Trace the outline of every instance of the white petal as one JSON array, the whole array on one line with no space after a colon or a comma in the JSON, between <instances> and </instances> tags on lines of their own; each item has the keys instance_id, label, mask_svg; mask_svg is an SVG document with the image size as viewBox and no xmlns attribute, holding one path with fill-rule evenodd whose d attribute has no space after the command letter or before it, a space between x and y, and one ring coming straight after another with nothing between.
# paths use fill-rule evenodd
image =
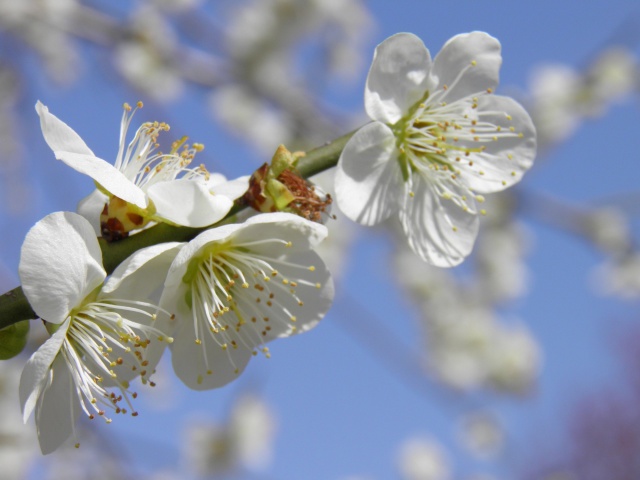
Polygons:
<instances>
[{"instance_id":1,"label":"white petal","mask_svg":"<svg viewBox=\"0 0 640 480\"><path fill-rule=\"evenodd\" d=\"M400 217L404 231L408 238L411 249L424 260L433 265L441 267L451 267L457 265L471 252L478 230L478 217L464 211L450 200L443 200L436 195L432 187L420 175L412 175L412 189L415 195L407 199L405 206L400 213Z\"/></svg>"},{"instance_id":2,"label":"white petal","mask_svg":"<svg viewBox=\"0 0 640 480\"><path fill-rule=\"evenodd\" d=\"M492 113L488 115L482 115L480 119L501 127L504 132L509 131L510 126L514 128L515 133L521 133L523 137L514 137L500 138L496 141L482 144L486 147L482 153L473 153L467 158L473 162L473 167L469 167L467 163L456 164L463 173L462 177L469 187L479 193L490 193L502 190L513 185L521 180L523 174L532 166L536 153L536 132L531 118L522 106L511 98L493 95L486 95L478 98L478 110L481 114L484 110ZM507 116L511 117L510 121Z\"/></svg>"},{"instance_id":3,"label":"white petal","mask_svg":"<svg viewBox=\"0 0 640 480\"><path fill-rule=\"evenodd\" d=\"M342 153L337 166L335 178L335 188L338 207L350 219L361 224L370 226L379 223L387 218L393 213L397 212L405 194L405 186L403 180L393 133L385 124L374 122L363 127L348 141Z\"/></svg>"},{"instance_id":4,"label":"white petal","mask_svg":"<svg viewBox=\"0 0 640 480\"><path fill-rule=\"evenodd\" d=\"M200 249L213 242L225 242L231 239L233 245L265 239L278 239L291 242L291 246L286 248L290 251L303 250L309 249L318 244L329 234L325 226L305 219L293 214L281 212L259 214L251 217L241 224L229 224L207 230L197 236L182 248L174 261L168 276L176 275L181 279L188 263L192 257L199 254ZM251 250L268 255L281 244L252 245ZM181 271L176 273L176 269Z\"/></svg>"},{"instance_id":5,"label":"white petal","mask_svg":"<svg viewBox=\"0 0 640 480\"><path fill-rule=\"evenodd\" d=\"M181 179L156 183L147 189L147 193L157 209L157 216L177 225L193 227L203 227L211 225L223 219L233 205L233 201L224 195L215 195L211 193L204 182L200 180Z\"/></svg>"},{"instance_id":6,"label":"white petal","mask_svg":"<svg viewBox=\"0 0 640 480\"><path fill-rule=\"evenodd\" d=\"M470 33L457 35L447 41L434 60L432 74L439 87L448 86L446 96L439 100L444 100L449 103L472 94L486 91L488 88L495 89L499 81L499 70L502 62L501 53L501 46L498 40L483 32L474 32Z\"/></svg>"},{"instance_id":7,"label":"white petal","mask_svg":"<svg viewBox=\"0 0 640 480\"><path fill-rule=\"evenodd\" d=\"M296 317L296 334L305 332L315 327L328 311L333 302L335 291L333 281L330 273L320 256L312 250L304 252L295 252L285 257L285 261L296 265L307 266L313 266L314 270L280 265L278 267L278 272L285 278L296 279L297 285L295 292L297 296L304 304L300 305L292 295L277 295L278 302ZM278 337L286 337L291 335L289 317L284 315L280 322L271 320L271 331L262 337L265 342ZM272 317L277 314L283 315L281 310L270 309L268 315Z\"/></svg>"},{"instance_id":8,"label":"white petal","mask_svg":"<svg viewBox=\"0 0 640 480\"><path fill-rule=\"evenodd\" d=\"M66 151L57 150L53 152L57 158L69 166L79 172L87 175L111 194L143 209L148 205L145 193L121 172L109 163L99 158L92 155L82 154Z\"/></svg>"},{"instance_id":9,"label":"white petal","mask_svg":"<svg viewBox=\"0 0 640 480\"><path fill-rule=\"evenodd\" d=\"M102 265L102 254L93 229L89 223L81 216L71 212L56 212L39 221L28 233L22 246L19 273L23 290L33 309L41 318L52 323L61 323L69 314L71 310L79 305L86 296L102 283L106 275Z\"/></svg>"},{"instance_id":10,"label":"white petal","mask_svg":"<svg viewBox=\"0 0 640 480\"><path fill-rule=\"evenodd\" d=\"M40 118L42 132L45 139L50 148L54 151L66 151L93 156L93 153L87 146L81 138L73 129L49 112L48 108L38 101L35 108Z\"/></svg>"},{"instance_id":11,"label":"white petal","mask_svg":"<svg viewBox=\"0 0 640 480\"><path fill-rule=\"evenodd\" d=\"M250 176L243 176L230 181L225 181L217 183L213 183L210 178L208 183L210 191L218 195L223 195L233 200L234 200L242 196L248 189Z\"/></svg>"},{"instance_id":12,"label":"white petal","mask_svg":"<svg viewBox=\"0 0 640 480\"><path fill-rule=\"evenodd\" d=\"M39 444L43 454L48 454L54 451L59 447L73 434L75 424L81 412L80 403L69 368L62 355L58 355L53 363L52 368L51 383L43 390L35 415Z\"/></svg>"},{"instance_id":13,"label":"white petal","mask_svg":"<svg viewBox=\"0 0 640 480\"><path fill-rule=\"evenodd\" d=\"M310 221L293 214L282 212L275 212L256 215L248 219L242 224L242 228L237 230L232 236L235 245L245 242L251 242L257 239L280 239L291 243L287 248L288 252L308 250L316 246L328 236L328 229L324 225ZM280 255L282 252L280 244L269 243L250 247L254 252L266 255Z\"/></svg>"},{"instance_id":14,"label":"white petal","mask_svg":"<svg viewBox=\"0 0 640 480\"><path fill-rule=\"evenodd\" d=\"M68 321L61 325L59 329L42 345L38 349L30 358L25 365L20 379L19 392L20 401L23 415L23 421L26 422L30 416L48 380L50 368L64 341L70 322Z\"/></svg>"},{"instance_id":15,"label":"white petal","mask_svg":"<svg viewBox=\"0 0 640 480\"><path fill-rule=\"evenodd\" d=\"M211 187L212 186L218 185L227 182L227 178L223 174L217 173L213 172L215 173L209 173L208 178L206 181L207 185Z\"/></svg>"},{"instance_id":16,"label":"white petal","mask_svg":"<svg viewBox=\"0 0 640 480\"><path fill-rule=\"evenodd\" d=\"M94 229L96 236L101 236L100 217L105 205L110 199L100 191L96 189L90 194L78 202L77 213L84 217L91 224Z\"/></svg>"},{"instance_id":17,"label":"white petal","mask_svg":"<svg viewBox=\"0 0 640 480\"><path fill-rule=\"evenodd\" d=\"M181 327L175 334L175 339L171 346L173 367L176 374L186 386L195 390L206 390L221 387L236 379L245 368L252 355L252 350L245 348L230 348L224 349L216 343L211 335L205 334L200 336L201 344L196 344L195 330L191 318L183 318ZM230 332L228 338L237 338L234 332Z\"/></svg>"},{"instance_id":18,"label":"white petal","mask_svg":"<svg viewBox=\"0 0 640 480\"><path fill-rule=\"evenodd\" d=\"M428 50L417 36L409 33L399 33L388 38L376 48L373 61L367 79L365 91L365 109L370 118L385 123L394 124L406 113L408 109L423 97L430 81L429 74L431 67L431 58Z\"/></svg>"},{"instance_id":19,"label":"white petal","mask_svg":"<svg viewBox=\"0 0 640 480\"><path fill-rule=\"evenodd\" d=\"M163 285L170 266L184 243L170 242L151 246L137 251L122 262L111 275L101 290L99 297L103 299L114 298L141 300L149 298L152 293Z\"/></svg>"}]
</instances>

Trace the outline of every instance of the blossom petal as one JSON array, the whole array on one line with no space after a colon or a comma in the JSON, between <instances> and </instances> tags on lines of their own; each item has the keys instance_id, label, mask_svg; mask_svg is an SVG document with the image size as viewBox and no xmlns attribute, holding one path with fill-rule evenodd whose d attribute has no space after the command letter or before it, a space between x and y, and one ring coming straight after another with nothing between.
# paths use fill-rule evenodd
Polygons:
<instances>
[{"instance_id":1,"label":"blossom petal","mask_svg":"<svg viewBox=\"0 0 640 480\"><path fill-rule=\"evenodd\" d=\"M101 236L100 217L105 205L109 200L108 196L107 196L99 190L97 189L90 194L78 202L77 213L84 217L91 224L94 229L96 236Z\"/></svg>"},{"instance_id":2,"label":"blossom petal","mask_svg":"<svg viewBox=\"0 0 640 480\"><path fill-rule=\"evenodd\" d=\"M293 265L303 266L308 265L314 269L303 269L293 266L278 265L278 271L283 278L296 279L297 286L295 292L297 299L290 295L282 295L278 297L281 309L269 308L267 313L270 317L271 330L266 332L256 346L274 339L286 337L308 331L315 327L328 311L332 304L335 293L333 281L330 273L320 256L315 252L310 250L303 252L295 252L285 258L287 262ZM295 322L291 322L284 309L296 317ZM245 341L249 341L248 337Z\"/></svg>"},{"instance_id":3,"label":"blossom petal","mask_svg":"<svg viewBox=\"0 0 640 480\"><path fill-rule=\"evenodd\" d=\"M233 200L243 196L248 189L250 176L246 175L233 180L220 182L215 182L209 181L208 183L210 191L218 195L223 195Z\"/></svg>"},{"instance_id":4,"label":"blossom petal","mask_svg":"<svg viewBox=\"0 0 640 480\"><path fill-rule=\"evenodd\" d=\"M177 225L193 227L204 227L215 223L224 218L233 205L233 200L223 195L212 194L205 183L200 180L181 179L169 181L159 182L152 185L147 189L147 193L157 209L157 216Z\"/></svg>"},{"instance_id":5,"label":"blossom petal","mask_svg":"<svg viewBox=\"0 0 640 480\"><path fill-rule=\"evenodd\" d=\"M54 361L51 368L51 383L44 388L37 407L35 417L39 443L42 453L46 455L54 451L59 447L73 434L76 421L82 411L76 389L70 370L63 357L59 354Z\"/></svg>"},{"instance_id":6,"label":"blossom petal","mask_svg":"<svg viewBox=\"0 0 640 480\"><path fill-rule=\"evenodd\" d=\"M26 422L34 409L45 385L48 379L50 368L64 341L70 322L69 320L61 325L59 329L42 345L38 349L29 359L25 365L20 379L19 392L20 401L23 415L23 421Z\"/></svg>"},{"instance_id":7,"label":"blossom petal","mask_svg":"<svg viewBox=\"0 0 640 480\"><path fill-rule=\"evenodd\" d=\"M370 226L381 222L399 209L405 189L397 153L394 135L390 128L378 121L361 127L348 142L342 153L337 166L335 180L336 201L341 211L350 219L361 224Z\"/></svg>"},{"instance_id":8,"label":"blossom petal","mask_svg":"<svg viewBox=\"0 0 640 480\"><path fill-rule=\"evenodd\" d=\"M43 319L52 323L62 323L73 308L77 307L85 297L101 284L106 277L106 273L102 266L102 254L93 229L89 223L81 216L70 212L56 212L39 221L28 233L22 246L19 273L23 290L33 309Z\"/></svg>"},{"instance_id":9,"label":"blossom petal","mask_svg":"<svg viewBox=\"0 0 640 480\"><path fill-rule=\"evenodd\" d=\"M457 35L447 41L434 60L432 75L439 88L448 87L446 95L439 99L451 103L461 98L490 89L494 90L497 86L499 81L499 70L502 62L501 53L501 46L498 40L483 32L472 32L470 33Z\"/></svg>"},{"instance_id":10,"label":"blossom petal","mask_svg":"<svg viewBox=\"0 0 640 480\"><path fill-rule=\"evenodd\" d=\"M306 251L316 246L328 236L328 228L321 224L307 220L294 214L283 212L274 212L256 215L247 219L233 236L233 242L237 245L246 241L251 242L257 238L272 239L276 238L290 243L287 251ZM251 246L252 250L257 253L269 256L282 254L279 245L270 243Z\"/></svg>"},{"instance_id":11,"label":"blossom petal","mask_svg":"<svg viewBox=\"0 0 640 480\"><path fill-rule=\"evenodd\" d=\"M376 48L373 61L367 79L365 93L365 109L370 118L384 123L395 124L410 107L422 99L430 81L429 74L432 65L429 51L418 37L409 33L399 33L388 38Z\"/></svg>"},{"instance_id":12,"label":"blossom petal","mask_svg":"<svg viewBox=\"0 0 640 480\"><path fill-rule=\"evenodd\" d=\"M463 162L455 165L463 172L463 179L471 189L479 193L490 193L500 191L511 186L520 181L524 173L532 166L536 153L536 130L530 117L523 107L516 101L508 97L493 95L485 95L478 98L478 114L483 122L491 123L505 132L509 132L511 127L520 136L504 137L497 137L496 141L482 144L486 147L483 152L473 153L467 158L473 162L473 167L469 167L469 162Z\"/></svg>"},{"instance_id":13,"label":"blossom petal","mask_svg":"<svg viewBox=\"0 0 640 480\"><path fill-rule=\"evenodd\" d=\"M451 267L460 263L471 251L478 231L479 223L477 216L466 212L451 200L442 200L428 182L421 175L412 175L412 190L415 196L407 198L404 208L400 212L400 217L404 231L408 238L411 249L425 261L439 267Z\"/></svg>"},{"instance_id":14,"label":"blossom petal","mask_svg":"<svg viewBox=\"0 0 640 480\"><path fill-rule=\"evenodd\" d=\"M142 209L146 208L148 204L144 191L127 178L125 175L109 163L99 158L92 155L76 153L67 151L56 150L54 153L57 159L62 161L73 169L90 177L105 190L111 194Z\"/></svg>"},{"instance_id":15,"label":"blossom petal","mask_svg":"<svg viewBox=\"0 0 640 480\"><path fill-rule=\"evenodd\" d=\"M53 151L66 151L93 156L93 153L77 133L65 123L49 112L48 108L39 101L38 101L35 108L40 118L42 132L46 142Z\"/></svg>"},{"instance_id":16,"label":"blossom petal","mask_svg":"<svg viewBox=\"0 0 640 480\"><path fill-rule=\"evenodd\" d=\"M170 266L184 243L176 242L167 242L141 249L135 252L122 262L110 276L101 290L98 298L119 298L137 300L147 299L154 291L163 285Z\"/></svg>"},{"instance_id":17,"label":"blossom petal","mask_svg":"<svg viewBox=\"0 0 640 480\"><path fill-rule=\"evenodd\" d=\"M196 343L196 334L193 323L185 320L175 334L175 339L170 348L172 352L172 361L175 373L183 382L187 386L195 390L206 390L221 387L233 381L244 370L252 355L252 350L248 348L224 348L216 343L216 339L210 335L205 334L198 337L200 343ZM236 339L237 344L241 345L238 335L234 332L230 332L228 337Z\"/></svg>"}]
</instances>

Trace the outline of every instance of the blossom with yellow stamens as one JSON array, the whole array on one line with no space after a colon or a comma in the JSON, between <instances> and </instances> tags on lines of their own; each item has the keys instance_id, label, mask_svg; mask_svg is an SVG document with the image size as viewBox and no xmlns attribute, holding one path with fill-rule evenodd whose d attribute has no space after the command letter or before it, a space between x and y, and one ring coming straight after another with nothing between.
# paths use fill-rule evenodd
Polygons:
<instances>
[{"instance_id":1,"label":"blossom with yellow stamens","mask_svg":"<svg viewBox=\"0 0 640 480\"><path fill-rule=\"evenodd\" d=\"M103 417L110 424L112 413L138 415L132 404L137 394L131 390L129 382L139 376L145 384L149 379L167 344L171 343L172 317L168 312L143 299L158 286L156 259L163 260L167 266L180 244L168 243L151 247L142 255L138 252L125 260L105 283L106 273L102 265L102 254L92 227L82 216L68 212L57 212L46 217L35 225L28 233L22 247L19 272L23 290L35 312L42 319L52 336L33 354L25 366L21 378L19 392L25 422L34 410L40 447L44 454L53 452L68 438L75 435L75 422L83 411L89 418Z\"/></svg>"},{"instance_id":2,"label":"blossom with yellow stamens","mask_svg":"<svg viewBox=\"0 0 640 480\"><path fill-rule=\"evenodd\" d=\"M162 307L175 312L178 322L171 347L174 370L180 379L190 388L202 390L223 386L236 378L244 369L252 356L260 353L270 356L266 343L278 337L285 337L308 330L317 324L332 304L334 292L332 279L321 258L311 249L328 235L325 226L289 213L277 212L257 215L240 224L229 224L203 232L180 250L168 273L160 303Z\"/></svg>"},{"instance_id":3,"label":"blossom with yellow stamens","mask_svg":"<svg viewBox=\"0 0 640 480\"><path fill-rule=\"evenodd\" d=\"M527 112L513 99L493 94L498 83L498 75L501 62L500 43L483 31L455 36L447 42L434 60L420 39L410 33L400 33L389 38L377 47L365 88L365 109L374 121L357 131L344 148L337 166L335 185L338 206L348 218L364 225L374 225L398 212L411 249L427 262L439 266L453 266L461 262L471 251L478 229L478 214L486 213L477 206L485 200L482 194L500 191L518 182L533 163L536 149L535 128Z\"/></svg>"},{"instance_id":4,"label":"blossom with yellow stamens","mask_svg":"<svg viewBox=\"0 0 640 480\"><path fill-rule=\"evenodd\" d=\"M133 139L127 144L127 133L133 114L142 104L138 103L136 110L125 104L120 131L119 148L113 165L95 156L76 132L50 112L46 106L39 102L36 106L45 140L57 158L81 173L88 175L96 182L97 190L82 201L78 209L107 240L117 240L127 236L131 231L143 228L151 221L191 227L202 227L210 225L222 219L232 207L234 198L213 189L227 180L221 175L212 175L201 166L194 168L189 166L197 152L204 148L201 144L188 145L185 137L175 142L167 154L156 151L159 133L169 130L167 123L155 122L144 122L136 132Z\"/></svg>"}]
</instances>

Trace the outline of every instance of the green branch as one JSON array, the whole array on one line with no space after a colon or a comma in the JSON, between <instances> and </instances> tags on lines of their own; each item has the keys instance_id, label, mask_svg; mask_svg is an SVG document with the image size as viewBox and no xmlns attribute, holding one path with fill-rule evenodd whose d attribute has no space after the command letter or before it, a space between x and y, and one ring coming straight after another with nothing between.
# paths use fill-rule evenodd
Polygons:
<instances>
[{"instance_id":1,"label":"green branch","mask_svg":"<svg viewBox=\"0 0 640 480\"><path fill-rule=\"evenodd\" d=\"M99 242L102 250L104 267L107 273L112 273L119 264L137 250L153 245L165 242L187 242L203 231L211 227L200 228L178 227L163 224L159 224L155 226L117 242L108 243L100 237ZM346 143L355 132L351 132L326 145L307 152L306 156L300 159L296 167L299 172L305 179L335 166ZM9 326L22 320L28 320L38 318L30 306L20 286L0 296L0 329ZM244 205L237 203L223 221L227 220L244 208Z\"/></svg>"}]
</instances>

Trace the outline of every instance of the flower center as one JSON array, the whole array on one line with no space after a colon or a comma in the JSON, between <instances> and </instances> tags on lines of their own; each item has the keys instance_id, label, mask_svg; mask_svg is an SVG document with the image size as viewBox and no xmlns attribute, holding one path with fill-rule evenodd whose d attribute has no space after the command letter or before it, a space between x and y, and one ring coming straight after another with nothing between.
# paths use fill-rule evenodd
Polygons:
<instances>
[{"instance_id":1,"label":"flower center","mask_svg":"<svg viewBox=\"0 0 640 480\"><path fill-rule=\"evenodd\" d=\"M271 353L264 343L278 336L286 336L296 332L296 311L305 305L297 292L298 286L321 288L320 283L315 283L296 275L296 271L303 272L316 271L314 266L297 264L287 261L284 254L291 243L281 239L266 239L251 242L211 245L199 256L193 259L183 280L187 285L186 301L193 313L196 344L203 346L203 355L206 367L206 374L212 374L206 355L207 343L215 342L214 348L220 348L224 350L245 348L255 355L260 351L269 359ZM251 250L259 244L281 252L270 256ZM279 268L290 272L286 276L280 273ZM203 381L200 375L198 381Z\"/></svg>"},{"instance_id":2,"label":"flower center","mask_svg":"<svg viewBox=\"0 0 640 480\"><path fill-rule=\"evenodd\" d=\"M449 103L445 101L450 88L445 86L431 94L428 90L422 98L412 106L404 117L391 127L394 132L399 153L398 157L405 181L409 181L413 172L421 175L433 186L440 197L447 200L452 200L465 211L475 213L475 201L482 202L484 198L474 193L468 186L464 177L471 174L483 176L485 172L481 170L474 170L474 164L485 164L491 161L487 148L490 143L521 136L513 127L494 124L494 118L503 118L505 123L511 122L511 117L504 112L482 109L479 105L479 99L483 96L493 93L491 89L466 96Z\"/></svg>"},{"instance_id":3,"label":"flower center","mask_svg":"<svg viewBox=\"0 0 640 480\"><path fill-rule=\"evenodd\" d=\"M137 393L130 391L128 379L140 376L143 383L147 383L153 371L149 371L148 347L154 341L170 343L174 340L154 326L136 322L127 318L141 315L151 320L152 325L159 315L169 315L168 313L149 303L127 300L92 301L71 315L70 325L61 349L61 353L69 367L83 411L92 419L97 415L104 417L108 424L112 420L105 416L105 409L110 409L117 414L125 414L130 410L133 417L139 415L133 408L131 399L137 397ZM106 390L111 387L115 388L120 394ZM155 386L154 382L149 382L150 386ZM126 406L122 406L123 400Z\"/></svg>"},{"instance_id":4,"label":"flower center","mask_svg":"<svg viewBox=\"0 0 640 480\"><path fill-rule=\"evenodd\" d=\"M155 152L158 145L158 138L161 132L169 131L170 126L163 122L147 122L142 124L129 144L125 147L127 131L130 125L133 115L137 109L142 107L142 102L138 102L135 110L125 103L121 127L119 149L114 166L140 188L144 189L156 182L174 180L182 173L188 177L201 175L206 177L208 174L203 165L192 169L187 168L194 158L196 154L204 149L203 145L198 143L188 144L185 136L173 143L169 153Z\"/></svg>"}]
</instances>

